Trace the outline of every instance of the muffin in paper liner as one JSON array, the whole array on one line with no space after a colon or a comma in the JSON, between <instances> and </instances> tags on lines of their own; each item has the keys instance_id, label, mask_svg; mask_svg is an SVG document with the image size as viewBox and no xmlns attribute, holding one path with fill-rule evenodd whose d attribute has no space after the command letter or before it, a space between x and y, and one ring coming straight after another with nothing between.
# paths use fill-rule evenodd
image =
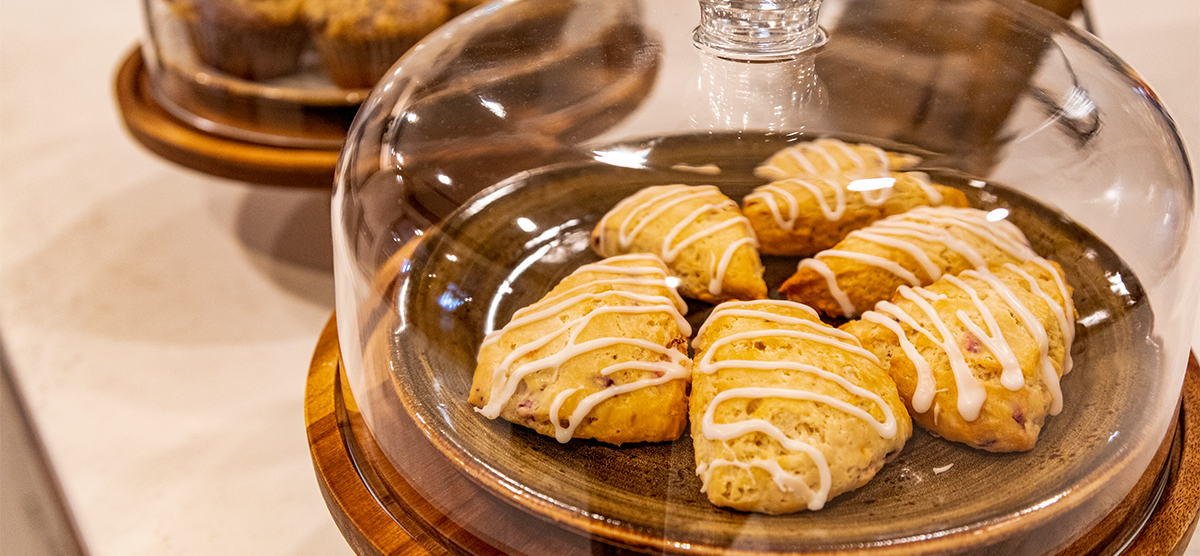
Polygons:
<instances>
[{"instance_id":1,"label":"muffin in paper liner","mask_svg":"<svg viewBox=\"0 0 1200 556\"><path fill-rule=\"evenodd\" d=\"M302 0L176 0L171 6L185 23L189 37L200 60L207 65L235 77L254 80L265 80L283 76L298 71L301 56L308 44L308 31L303 19Z\"/></svg>"},{"instance_id":2,"label":"muffin in paper liner","mask_svg":"<svg viewBox=\"0 0 1200 556\"><path fill-rule=\"evenodd\" d=\"M373 86L383 75L410 47L449 18L451 13L444 2L432 0L308 0L304 5L304 12L323 66L335 84L344 88L368 88Z\"/></svg>"}]
</instances>

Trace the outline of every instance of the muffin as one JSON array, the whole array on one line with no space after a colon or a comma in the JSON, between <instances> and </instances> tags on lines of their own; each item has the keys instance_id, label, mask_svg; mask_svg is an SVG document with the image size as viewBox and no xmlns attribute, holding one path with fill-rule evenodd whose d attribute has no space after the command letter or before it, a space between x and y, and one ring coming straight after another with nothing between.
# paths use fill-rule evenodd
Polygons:
<instances>
[{"instance_id":1,"label":"muffin","mask_svg":"<svg viewBox=\"0 0 1200 556\"><path fill-rule=\"evenodd\" d=\"M308 32L303 19L302 0L176 0L170 4L184 22L196 54L203 63L232 76L253 80L265 80L293 73L298 70L300 57L308 43Z\"/></svg>"},{"instance_id":2,"label":"muffin","mask_svg":"<svg viewBox=\"0 0 1200 556\"><path fill-rule=\"evenodd\" d=\"M337 86L344 88L371 88L409 48L448 19L451 11L441 0L305 0L304 12L323 67Z\"/></svg>"},{"instance_id":3,"label":"muffin","mask_svg":"<svg viewBox=\"0 0 1200 556\"><path fill-rule=\"evenodd\" d=\"M488 335L481 345L469 399L482 416L492 419L500 417L566 443L572 438L588 438L617 445L630 442L668 441L678 438L686 425L691 363L686 352L691 329L683 315L687 308L668 280L667 268L655 254L637 254L611 258L580 267L534 304L516 312L505 327Z\"/></svg>"},{"instance_id":4,"label":"muffin","mask_svg":"<svg viewBox=\"0 0 1200 556\"><path fill-rule=\"evenodd\" d=\"M600 220L591 236L592 249L602 257L630 253L653 253L661 257L678 281L682 296L711 303L732 300L762 299L767 297L767 289L753 231L735 203L713 185L693 186L674 184L648 187L621 201Z\"/></svg>"},{"instance_id":5,"label":"muffin","mask_svg":"<svg viewBox=\"0 0 1200 556\"><path fill-rule=\"evenodd\" d=\"M821 509L828 499L865 485L889 459L901 451L913 427L894 383L875 355L864 349L853 335L825 325L809 307L785 301L762 300L749 302L730 302L717 306L697 335L690 409L691 426L697 469L707 496L713 504L738 510L776 514Z\"/></svg>"}]
</instances>

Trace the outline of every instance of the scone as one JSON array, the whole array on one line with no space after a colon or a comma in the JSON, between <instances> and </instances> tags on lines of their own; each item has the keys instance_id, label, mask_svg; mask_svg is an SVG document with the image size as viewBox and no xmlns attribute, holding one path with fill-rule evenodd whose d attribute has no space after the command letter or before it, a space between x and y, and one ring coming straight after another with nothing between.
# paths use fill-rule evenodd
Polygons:
<instances>
[{"instance_id":1,"label":"scone","mask_svg":"<svg viewBox=\"0 0 1200 556\"><path fill-rule=\"evenodd\" d=\"M779 289L788 299L807 304L827 316L852 318L888 298L902 285L916 287L930 284L945 275L954 275L968 269L985 270L1012 262L1017 263L1036 256L1024 235L1015 225L1001 218L988 217L994 213L970 208L944 207L918 207L907 212L880 220L867 227L853 232L831 249L819 252L815 257L802 260L796 272Z\"/></svg>"},{"instance_id":2,"label":"scone","mask_svg":"<svg viewBox=\"0 0 1200 556\"><path fill-rule=\"evenodd\" d=\"M911 434L912 426L892 380L873 354L865 350L853 336L823 323L809 307L785 301L762 300L719 304L697 335L690 414L697 469L710 502L738 510L775 514L821 509L828 499L861 486L871 479L890 457L898 453Z\"/></svg>"},{"instance_id":3,"label":"scone","mask_svg":"<svg viewBox=\"0 0 1200 556\"><path fill-rule=\"evenodd\" d=\"M914 419L933 433L948 439L993 452L1023 451L1033 448L1047 416L1060 413L1063 401L1058 379L1070 369L1075 314L1069 287L1058 264L1036 257L1019 265L1007 264L990 272L965 271L959 277L947 276L926 288L901 287L891 302L880 302L876 308L842 327L860 339L864 347L875 354L892 375Z\"/></svg>"},{"instance_id":4,"label":"scone","mask_svg":"<svg viewBox=\"0 0 1200 556\"><path fill-rule=\"evenodd\" d=\"M566 443L572 438L589 438L618 445L628 442L661 441L677 439L685 426L691 365L686 344L692 330L683 316L687 306L669 284L666 266L653 254L637 254L607 259L580 267L535 304L517 311L505 327L486 336L481 346L469 400L483 416L492 419L500 417Z\"/></svg>"},{"instance_id":5,"label":"scone","mask_svg":"<svg viewBox=\"0 0 1200 556\"><path fill-rule=\"evenodd\" d=\"M920 172L893 172L888 176L852 180L846 177L796 177L783 179L757 188L743 199L743 212L750 222L760 243L760 253L776 255L810 255L832 247L850 232L885 217L902 213L918 206L968 206L966 196L956 189L931 183L927 175Z\"/></svg>"},{"instance_id":6,"label":"scone","mask_svg":"<svg viewBox=\"0 0 1200 556\"><path fill-rule=\"evenodd\" d=\"M853 180L866 178L887 177L890 171L901 171L913 167L920 159L913 155L889 152L869 144L849 144L837 139L823 138L808 142L800 143L777 152L754 170L757 177L773 181L795 177L805 177L845 179Z\"/></svg>"},{"instance_id":7,"label":"scone","mask_svg":"<svg viewBox=\"0 0 1200 556\"><path fill-rule=\"evenodd\" d=\"M653 253L661 257L678 281L682 296L712 303L730 300L749 300L767 298L767 289L762 276L763 271L753 231L736 204L714 186L661 185L648 187L621 201L600 220L590 238L594 251L605 257L629 253Z\"/></svg>"}]
</instances>

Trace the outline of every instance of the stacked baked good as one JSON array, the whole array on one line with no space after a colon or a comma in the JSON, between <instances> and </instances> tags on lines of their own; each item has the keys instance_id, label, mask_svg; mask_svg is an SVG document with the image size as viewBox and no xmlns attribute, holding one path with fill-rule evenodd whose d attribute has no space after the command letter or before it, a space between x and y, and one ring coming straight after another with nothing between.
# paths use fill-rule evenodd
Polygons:
<instances>
[{"instance_id":1,"label":"stacked baked good","mask_svg":"<svg viewBox=\"0 0 1200 556\"><path fill-rule=\"evenodd\" d=\"M780 291L791 300L808 304L826 316L852 318L890 296L902 285L916 287L930 284L945 275L954 275L969 269L982 271L1011 262L1019 262L1036 256L1021 230L989 211L967 208L943 207L920 207L879 221L863 229L852 232L834 246L800 262L795 274L781 286Z\"/></svg>"},{"instance_id":2,"label":"stacked baked good","mask_svg":"<svg viewBox=\"0 0 1200 556\"><path fill-rule=\"evenodd\" d=\"M757 177L773 180L745 197L743 210L760 242L762 253L776 255L811 255L836 244L850 232L864 227L879 219L904 212L919 206L967 206L966 196L956 189L932 183L925 173L908 171L917 161L917 157L888 152L869 144L848 144L840 140L827 138L799 144L782 150L755 170Z\"/></svg>"},{"instance_id":3,"label":"stacked baked good","mask_svg":"<svg viewBox=\"0 0 1200 556\"><path fill-rule=\"evenodd\" d=\"M254 80L272 79L300 71L302 54L310 44L315 45L322 67L336 85L343 88L371 88L408 48L454 15L483 2L456 0L169 0L173 10L184 23L196 54L204 64L236 77Z\"/></svg>"},{"instance_id":4,"label":"stacked baked good","mask_svg":"<svg viewBox=\"0 0 1200 556\"><path fill-rule=\"evenodd\" d=\"M798 211L827 217L849 213L854 182L885 178L894 193L855 193L869 226L831 224L836 244L804 259L779 291L790 300L768 300L753 221L715 186L662 185L645 188L615 205L592 231L592 248L605 260L582 267L535 305L517 312L508 326L484 339L470 399L484 416L521 423L566 443L572 436L615 443L674 439L684 427L683 406L689 415L697 472L711 503L743 511L778 513L821 509L830 498L864 485L909 439L913 420L938 436L989 451L1031 450L1047 418L1063 408L1059 378L1070 369L1075 313L1066 276L1058 265L1037 255L1020 229L1006 221L1007 211L966 208L963 192L931 184L925 175L910 171L915 160L866 145L823 140L783 150L757 170L772 179L788 172L827 182L826 190L801 184L809 196L783 195L768 186L747 197L745 205L763 204L778 222L784 197L794 222ZM690 335L680 295L716 305L696 335L691 359L684 344ZM891 217L876 209L887 195L904 196L899 184L911 182L916 202ZM850 319L838 329L825 322Z\"/></svg>"}]
</instances>

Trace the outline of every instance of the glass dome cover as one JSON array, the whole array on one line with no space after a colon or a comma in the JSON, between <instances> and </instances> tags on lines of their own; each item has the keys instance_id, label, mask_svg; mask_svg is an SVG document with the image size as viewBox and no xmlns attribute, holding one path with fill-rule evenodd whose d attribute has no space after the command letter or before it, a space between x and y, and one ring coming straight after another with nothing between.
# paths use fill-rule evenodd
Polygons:
<instances>
[{"instance_id":1,"label":"glass dome cover","mask_svg":"<svg viewBox=\"0 0 1200 556\"><path fill-rule=\"evenodd\" d=\"M142 49L150 76L148 89L156 103L176 118L200 130L223 137L272 146L338 150L357 109L373 85L406 50L428 32L483 0L376 0L357 2L332 0L142 0L147 34Z\"/></svg>"},{"instance_id":2,"label":"glass dome cover","mask_svg":"<svg viewBox=\"0 0 1200 556\"><path fill-rule=\"evenodd\" d=\"M1197 291L1187 278L1192 269L1193 176L1173 124L1145 83L1096 40L1040 8L1013 0L850 0L815 2L750 3L682 0L514 0L487 4L429 35L394 67L363 105L342 152L333 207L338 323L343 361L354 398L389 467L453 522L500 550L513 553L605 549L665 552L969 552L988 547L1014 554L1054 553L1066 547L1116 507L1147 471L1172 423L1183 379ZM1077 313L1072 373L1062 378L1063 412L1048 418L1036 447L1023 453L995 454L943 440L917 427L902 451L861 488L830 499L821 510L770 516L715 507L702 494L691 438L618 446L579 438L563 443L500 419L486 420L468 401L477 355L486 338L577 268L600 260L589 240L600 219L621 200L651 185L714 185L736 202L767 181L754 170L779 150L821 138L868 144L918 160L914 168L1023 230L1035 252L1063 266ZM517 534L455 501L439 477L454 469L520 516L532 515L569 540ZM773 298L803 257L763 255L764 278ZM713 304L692 301L685 317L699 331ZM414 455L414 441L437 455L438 466Z\"/></svg>"}]
</instances>

